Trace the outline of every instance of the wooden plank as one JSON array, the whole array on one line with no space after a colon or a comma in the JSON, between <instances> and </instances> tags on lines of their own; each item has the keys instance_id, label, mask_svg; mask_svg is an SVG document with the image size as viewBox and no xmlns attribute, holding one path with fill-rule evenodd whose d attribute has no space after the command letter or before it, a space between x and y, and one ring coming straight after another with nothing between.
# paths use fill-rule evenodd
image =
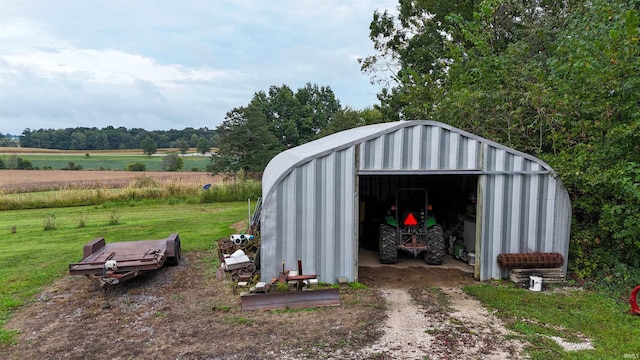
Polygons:
<instances>
[{"instance_id":1,"label":"wooden plank","mask_svg":"<svg viewBox=\"0 0 640 360\"><path fill-rule=\"evenodd\" d=\"M561 283L565 281L565 278L563 273L562 268L534 268L532 269L514 269L510 270L509 277L510 281L517 283L526 283L530 281L530 276L539 276L543 278L543 283Z\"/></svg>"}]
</instances>

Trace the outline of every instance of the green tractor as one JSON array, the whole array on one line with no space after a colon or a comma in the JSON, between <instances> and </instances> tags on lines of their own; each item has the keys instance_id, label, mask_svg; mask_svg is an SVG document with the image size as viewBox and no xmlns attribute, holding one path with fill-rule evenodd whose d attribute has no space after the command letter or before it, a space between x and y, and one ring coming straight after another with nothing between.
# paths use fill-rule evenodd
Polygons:
<instances>
[{"instance_id":1,"label":"green tractor","mask_svg":"<svg viewBox=\"0 0 640 360\"><path fill-rule=\"evenodd\" d=\"M427 264L436 265L442 264L445 253L445 244L442 226L436 223L435 218L428 213L429 208L427 190L420 188L404 188L397 190L395 203L387 213L384 223L380 225L379 234L379 258L381 263L386 264L397 263L398 249L411 253L416 257L421 253Z\"/></svg>"}]
</instances>

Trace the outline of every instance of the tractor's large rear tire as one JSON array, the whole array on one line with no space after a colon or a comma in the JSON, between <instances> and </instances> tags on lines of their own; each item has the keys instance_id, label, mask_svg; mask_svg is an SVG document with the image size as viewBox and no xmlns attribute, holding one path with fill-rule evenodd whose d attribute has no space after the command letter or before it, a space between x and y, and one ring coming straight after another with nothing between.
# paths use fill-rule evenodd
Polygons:
<instances>
[{"instance_id":1,"label":"tractor's large rear tire","mask_svg":"<svg viewBox=\"0 0 640 360\"><path fill-rule=\"evenodd\" d=\"M379 253L380 263L387 264L393 264L397 263L397 250L398 250L396 229L389 225L385 224L381 224L379 231Z\"/></svg>"},{"instance_id":2,"label":"tractor's large rear tire","mask_svg":"<svg viewBox=\"0 0 640 360\"><path fill-rule=\"evenodd\" d=\"M443 230L440 225L434 225L428 229L427 246L428 250L424 254L424 259L427 264L434 265L441 265L445 254L445 243L444 239Z\"/></svg>"}]
</instances>

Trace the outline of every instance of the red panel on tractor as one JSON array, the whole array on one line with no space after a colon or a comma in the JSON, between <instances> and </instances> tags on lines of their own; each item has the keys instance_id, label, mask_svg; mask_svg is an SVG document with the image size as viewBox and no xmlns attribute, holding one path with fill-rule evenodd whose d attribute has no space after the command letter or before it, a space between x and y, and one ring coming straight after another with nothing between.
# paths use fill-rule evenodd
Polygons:
<instances>
[{"instance_id":1,"label":"red panel on tractor","mask_svg":"<svg viewBox=\"0 0 640 360\"><path fill-rule=\"evenodd\" d=\"M413 214L414 213L409 213L405 219L404 221L404 225L407 226L415 226L418 224L417 220Z\"/></svg>"}]
</instances>

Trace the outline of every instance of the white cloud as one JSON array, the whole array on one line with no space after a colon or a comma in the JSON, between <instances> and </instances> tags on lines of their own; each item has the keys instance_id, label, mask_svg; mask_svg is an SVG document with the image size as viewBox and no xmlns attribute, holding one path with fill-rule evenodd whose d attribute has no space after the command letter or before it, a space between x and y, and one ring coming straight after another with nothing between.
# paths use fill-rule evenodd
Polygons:
<instances>
[{"instance_id":1,"label":"white cloud","mask_svg":"<svg viewBox=\"0 0 640 360\"><path fill-rule=\"evenodd\" d=\"M67 0L52 5L42 1L4 0L0 5L0 132L20 133L24 128L58 128L82 126L118 126L160 129L208 126L213 129L223 120L225 113L234 107L246 105L255 92L285 83L295 89L309 82L330 86L344 106L362 107L374 104L377 90L369 85L367 76L361 73L356 59L374 53L368 35L368 25L376 8L395 8L396 0L312 1L159 1L142 0L131 2Z\"/></svg>"}]
</instances>

